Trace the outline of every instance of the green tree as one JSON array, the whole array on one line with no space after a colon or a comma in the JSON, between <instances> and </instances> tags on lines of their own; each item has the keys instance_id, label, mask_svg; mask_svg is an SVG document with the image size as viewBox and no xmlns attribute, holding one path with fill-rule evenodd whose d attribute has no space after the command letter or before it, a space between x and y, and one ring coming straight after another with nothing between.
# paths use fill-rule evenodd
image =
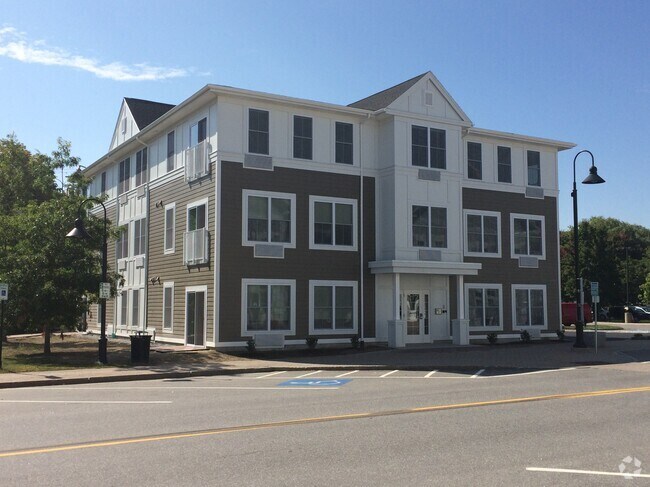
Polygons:
<instances>
[{"instance_id":1,"label":"green tree","mask_svg":"<svg viewBox=\"0 0 650 487\"><path fill-rule=\"evenodd\" d=\"M78 209L83 200L88 181L78 172L68 178L68 189L65 193L56 189L54 169L78 165L78 159L70 156L70 144L59 139L59 146L52 156L30 153L13 136L0 140L0 179L0 202L2 209L0 216L0 281L9 283L11 299L7 302L6 313L10 332L25 332L44 331L44 353L50 353L50 331L59 327L74 328L88 304L81 299L85 294L95 299L101 274L101 250L103 230L103 213L98 218L90 214L85 217L85 225L93 240L82 243L64 237L73 228ZM18 171L17 182L11 178L11 170ZM114 283L118 276L113 275L109 277Z\"/></svg>"}]
</instances>

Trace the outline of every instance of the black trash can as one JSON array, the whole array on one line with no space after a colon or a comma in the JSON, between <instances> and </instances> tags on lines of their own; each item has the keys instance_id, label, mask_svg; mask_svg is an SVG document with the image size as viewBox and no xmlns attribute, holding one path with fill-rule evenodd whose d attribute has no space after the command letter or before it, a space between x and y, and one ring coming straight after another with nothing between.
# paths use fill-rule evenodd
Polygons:
<instances>
[{"instance_id":1,"label":"black trash can","mask_svg":"<svg viewBox=\"0 0 650 487\"><path fill-rule=\"evenodd\" d=\"M149 363L150 346L151 336L145 332L139 331L130 336L131 342L131 363Z\"/></svg>"}]
</instances>

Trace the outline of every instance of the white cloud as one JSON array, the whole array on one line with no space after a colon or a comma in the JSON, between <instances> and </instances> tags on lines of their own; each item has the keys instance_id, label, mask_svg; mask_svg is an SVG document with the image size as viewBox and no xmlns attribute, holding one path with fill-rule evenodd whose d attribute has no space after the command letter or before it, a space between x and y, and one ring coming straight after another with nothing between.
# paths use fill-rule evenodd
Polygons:
<instances>
[{"instance_id":1,"label":"white cloud","mask_svg":"<svg viewBox=\"0 0 650 487\"><path fill-rule=\"evenodd\" d=\"M181 68L171 68L151 66L145 63L126 65L120 62L115 62L103 64L96 60L82 56L73 54L59 48L46 46L42 41L29 41L25 34L12 27L2 27L0 31L0 56L5 56L26 63L33 63L54 66L61 66L79 69L92 73L98 77L120 81L154 81L187 76L190 74L189 70Z\"/></svg>"}]
</instances>

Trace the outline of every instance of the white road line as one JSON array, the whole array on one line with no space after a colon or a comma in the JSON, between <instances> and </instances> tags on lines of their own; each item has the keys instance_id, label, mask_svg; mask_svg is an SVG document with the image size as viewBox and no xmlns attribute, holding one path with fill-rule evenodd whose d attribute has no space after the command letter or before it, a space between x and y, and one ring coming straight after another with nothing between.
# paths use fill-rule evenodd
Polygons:
<instances>
[{"instance_id":1,"label":"white road line","mask_svg":"<svg viewBox=\"0 0 650 487\"><path fill-rule=\"evenodd\" d=\"M526 470L529 471L541 472L564 473L582 474L591 475L611 476L615 476L633 478L650 478L650 474L641 474L613 472L597 471L583 470L567 469L547 468L527 467Z\"/></svg>"},{"instance_id":2,"label":"white road line","mask_svg":"<svg viewBox=\"0 0 650 487\"><path fill-rule=\"evenodd\" d=\"M487 376L483 378L491 378L489 379L495 378L514 377L528 375L540 374L554 372L558 372L572 370L576 370L576 367L568 367L570 368L554 369L542 370L527 372L522 372L518 373L516 372L508 374L497 375L493 376Z\"/></svg>"},{"instance_id":3,"label":"white road line","mask_svg":"<svg viewBox=\"0 0 650 487\"><path fill-rule=\"evenodd\" d=\"M476 378L480 376L484 371L485 373L485 369L481 369L475 373L471 378Z\"/></svg>"},{"instance_id":4,"label":"white road line","mask_svg":"<svg viewBox=\"0 0 650 487\"><path fill-rule=\"evenodd\" d=\"M434 370L430 372L425 375L425 378L429 378L433 376L434 374L438 372L438 370Z\"/></svg>"},{"instance_id":5,"label":"white road line","mask_svg":"<svg viewBox=\"0 0 650 487\"><path fill-rule=\"evenodd\" d=\"M399 371L397 370L393 370L393 371L386 373L380 376L380 378L385 378L391 375L392 374L396 373Z\"/></svg>"},{"instance_id":6,"label":"white road line","mask_svg":"<svg viewBox=\"0 0 650 487\"><path fill-rule=\"evenodd\" d=\"M255 378L259 379L265 378L269 377L285 373L287 371L277 371L275 372L269 373Z\"/></svg>"},{"instance_id":7,"label":"white road line","mask_svg":"<svg viewBox=\"0 0 650 487\"><path fill-rule=\"evenodd\" d=\"M89 400L8 400L0 399L0 404L5 403L48 403L71 404L122 404L120 405L129 404L172 404L172 401L111 401Z\"/></svg>"},{"instance_id":8,"label":"white road line","mask_svg":"<svg viewBox=\"0 0 650 487\"><path fill-rule=\"evenodd\" d=\"M312 372L295 377L297 379L306 377L312 375L318 374L318 373L322 372L321 370L317 370L317 371Z\"/></svg>"},{"instance_id":9,"label":"white road line","mask_svg":"<svg viewBox=\"0 0 650 487\"><path fill-rule=\"evenodd\" d=\"M131 387L117 387L57 387L57 390L67 390L82 391L87 390L91 391L130 390L177 390L181 389L200 390L273 390L277 391L288 390L335 390L339 387L286 387L270 386L266 387L244 386L181 386L175 387L153 386ZM77 401L59 401L53 400L49 401L29 400L6 400L0 399L0 403L16 403L23 402L27 403L31 402L36 403L40 402L47 403L103 403L130 404L171 403L171 401L85 401L81 400Z\"/></svg>"},{"instance_id":10,"label":"white road line","mask_svg":"<svg viewBox=\"0 0 650 487\"><path fill-rule=\"evenodd\" d=\"M335 378L339 378L347 376L353 374L360 371L356 370L353 370L355 371L351 371L335 376Z\"/></svg>"}]
</instances>

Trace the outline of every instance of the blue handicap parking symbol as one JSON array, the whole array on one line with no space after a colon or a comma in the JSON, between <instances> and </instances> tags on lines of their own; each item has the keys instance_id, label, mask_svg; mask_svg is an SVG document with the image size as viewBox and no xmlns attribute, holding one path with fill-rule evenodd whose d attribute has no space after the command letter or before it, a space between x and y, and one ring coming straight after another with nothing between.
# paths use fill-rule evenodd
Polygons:
<instances>
[{"instance_id":1,"label":"blue handicap parking symbol","mask_svg":"<svg viewBox=\"0 0 650 487\"><path fill-rule=\"evenodd\" d=\"M310 379L306 378L304 379L294 379L278 384L278 386L310 387L337 387L348 383L352 379L322 379L312 378Z\"/></svg>"}]
</instances>

